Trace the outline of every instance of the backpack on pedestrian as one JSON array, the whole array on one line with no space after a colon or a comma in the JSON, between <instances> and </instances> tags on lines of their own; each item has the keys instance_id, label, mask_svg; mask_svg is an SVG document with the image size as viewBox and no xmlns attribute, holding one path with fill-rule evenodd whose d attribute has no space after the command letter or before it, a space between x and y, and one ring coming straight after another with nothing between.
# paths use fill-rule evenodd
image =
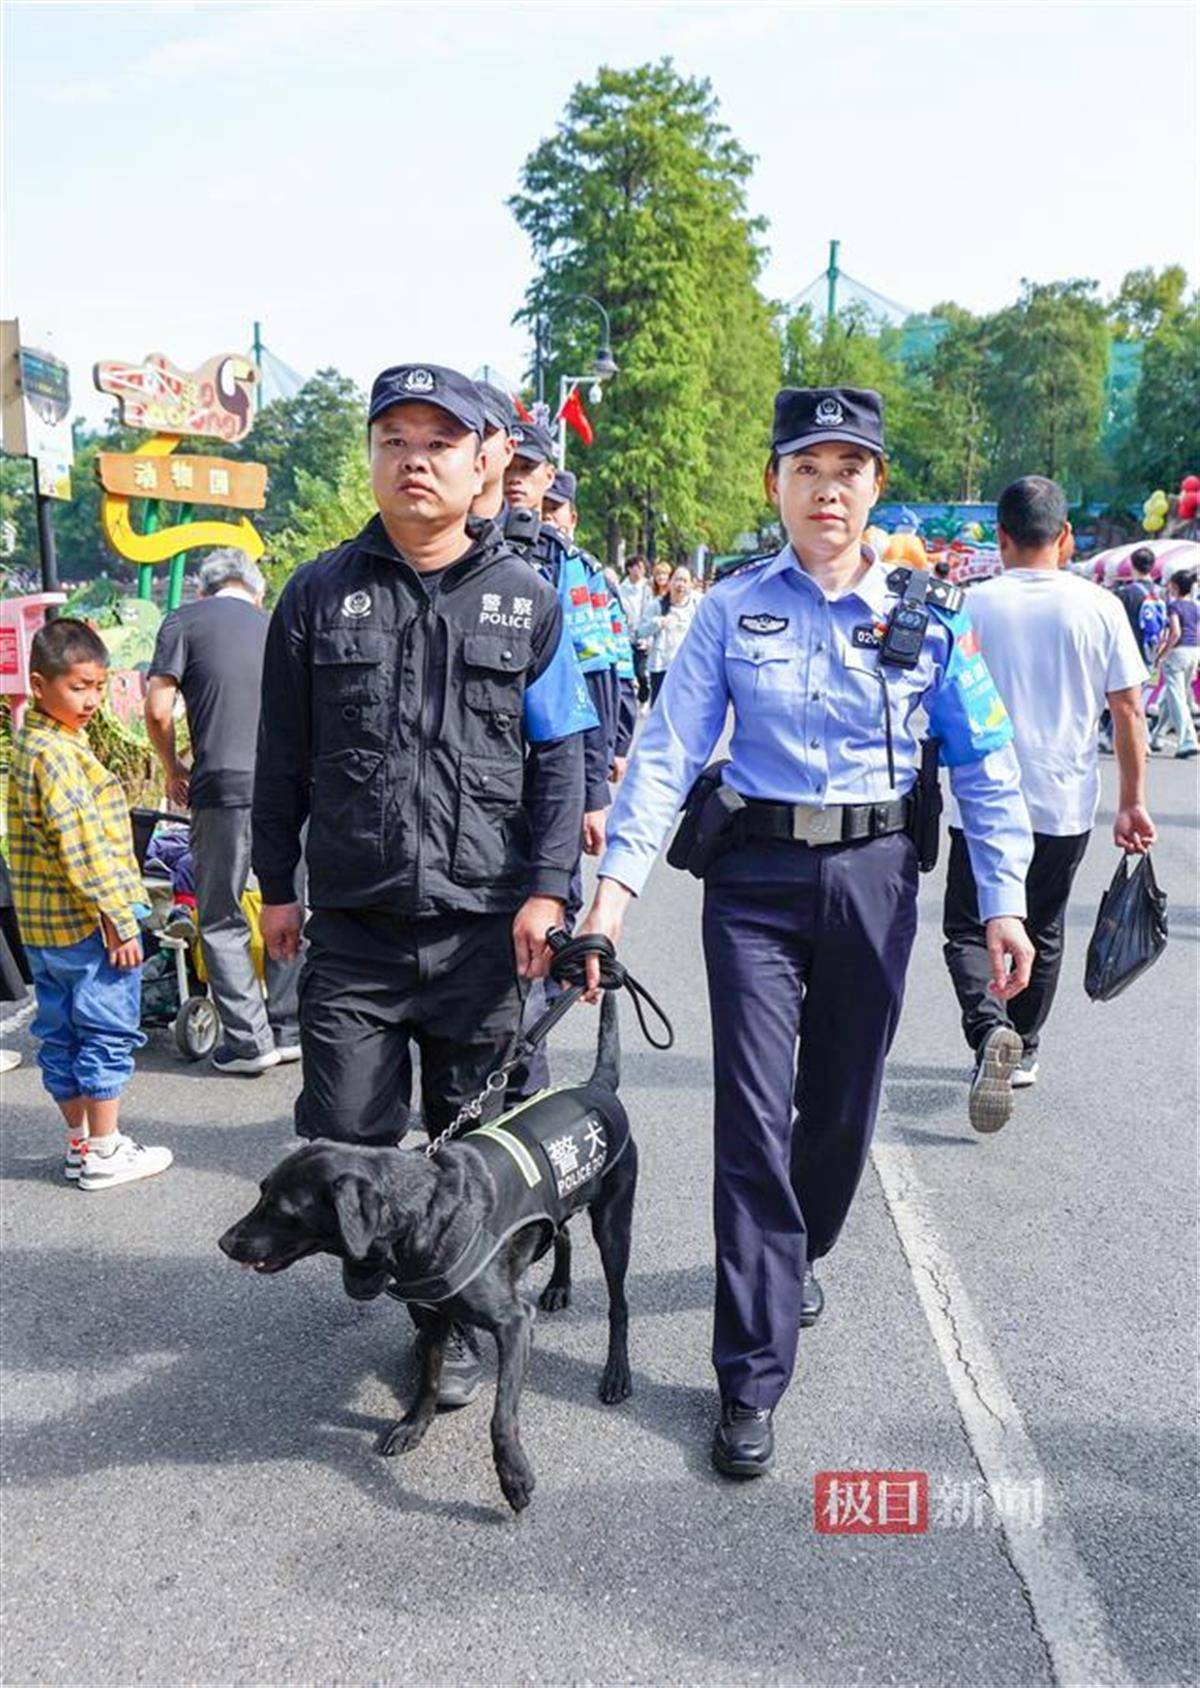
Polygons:
<instances>
[{"instance_id":1,"label":"backpack on pedestrian","mask_svg":"<svg viewBox=\"0 0 1200 1688\"><path fill-rule=\"evenodd\" d=\"M1159 594L1151 588L1144 597L1138 613L1138 633L1143 656L1148 663L1152 662L1167 626L1167 607Z\"/></svg>"}]
</instances>

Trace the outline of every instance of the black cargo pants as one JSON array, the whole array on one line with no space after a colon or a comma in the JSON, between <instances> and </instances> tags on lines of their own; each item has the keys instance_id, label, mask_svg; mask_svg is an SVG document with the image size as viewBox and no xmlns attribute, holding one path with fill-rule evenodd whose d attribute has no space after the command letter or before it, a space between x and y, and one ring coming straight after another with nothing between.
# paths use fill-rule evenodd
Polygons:
<instances>
[{"instance_id":1,"label":"black cargo pants","mask_svg":"<svg viewBox=\"0 0 1200 1688\"><path fill-rule=\"evenodd\" d=\"M304 1085L294 1109L297 1135L371 1145L395 1145L411 1124L412 1043L421 1051L421 1110L431 1136L443 1129L503 1059L519 1026L525 986L516 976L511 914L456 914L414 921L379 911L314 908L305 930L307 947L298 990Z\"/></svg>"}]
</instances>

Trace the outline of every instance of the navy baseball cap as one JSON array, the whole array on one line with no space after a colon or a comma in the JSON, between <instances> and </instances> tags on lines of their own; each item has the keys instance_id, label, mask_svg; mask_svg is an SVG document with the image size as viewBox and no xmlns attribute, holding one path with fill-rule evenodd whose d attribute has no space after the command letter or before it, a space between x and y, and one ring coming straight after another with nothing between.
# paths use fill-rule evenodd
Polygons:
<instances>
[{"instance_id":1,"label":"navy baseball cap","mask_svg":"<svg viewBox=\"0 0 1200 1688\"><path fill-rule=\"evenodd\" d=\"M479 381L475 385L483 403L484 415L489 430L501 429L511 435L518 419L515 407L510 396L491 383Z\"/></svg>"},{"instance_id":2,"label":"navy baseball cap","mask_svg":"<svg viewBox=\"0 0 1200 1688\"><path fill-rule=\"evenodd\" d=\"M443 410L464 427L482 437L486 429L484 402L475 384L465 376L452 369L431 364L407 364L386 369L377 376L371 389L368 424L385 411L397 405L412 402L425 402Z\"/></svg>"},{"instance_id":3,"label":"navy baseball cap","mask_svg":"<svg viewBox=\"0 0 1200 1688\"><path fill-rule=\"evenodd\" d=\"M568 503L575 504L578 479L573 472L564 469L556 472L553 483L544 496L545 501L558 504Z\"/></svg>"},{"instance_id":4,"label":"navy baseball cap","mask_svg":"<svg viewBox=\"0 0 1200 1688\"><path fill-rule=\"evenodd\" d=\"M785 388L776 394L772 435L773 450L780 456L788 455L811 445L828 442L844 442L860 446L880 456L886 455L883 432L883 400L875 390L846 388Z\"/></svg>"},{"instance_id":5,"label":"navy baseball cap","mask_svg":"<svg viewBox=\"0 0 1200 1688\"><path fill-rule=\"evenodd\" d=\"M520 419L512 429L512 436L516 443L515 455L533 462L549 462L554 460L556 455L555 444L548 430L535 422Z\"/></svg>"}]
</instances>

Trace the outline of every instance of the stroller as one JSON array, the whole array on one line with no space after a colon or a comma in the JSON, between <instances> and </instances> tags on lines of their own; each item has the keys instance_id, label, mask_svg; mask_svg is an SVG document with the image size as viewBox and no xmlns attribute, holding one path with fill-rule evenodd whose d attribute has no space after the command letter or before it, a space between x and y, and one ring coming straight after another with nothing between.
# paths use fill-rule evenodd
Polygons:
<instances>
[{"instance_id":1,"label":"stroller","mask_svg":"<svg viewBox=\"0 0 1200 1688\"><path fill-rule=\"evenodd\" d=\"M198 940L174 936L162 929L175 896L168 872L154 864L146 870L146 855L158 825L187 826L179 815L136 807L129 812L134 852L152 911L143 931L145 959L143 968L140 1022L143 1027L171 1027L177 1049L187 1060L198 1061L213 1053L221 1032L219 1016L206 987Z\"/></svg>"}]
</instances>

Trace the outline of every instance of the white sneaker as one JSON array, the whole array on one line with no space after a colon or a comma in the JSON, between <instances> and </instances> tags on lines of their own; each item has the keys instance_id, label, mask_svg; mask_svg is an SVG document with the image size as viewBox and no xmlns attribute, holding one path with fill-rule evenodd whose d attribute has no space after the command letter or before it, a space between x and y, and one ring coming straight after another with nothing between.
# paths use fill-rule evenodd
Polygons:
<instances>
[{"instance_id":1,"label":"white sneaker","mask_svg":"<svg viewBox=\"0 0 1200 1688\"><path fill-rule=\"evenodd\" d=\"M94 1138L82 1144L82 1167L78 1181L79 1189L90 1191L106 1189L161 1173L173 1163L173 1153L165 1147L148 1147L121 1133L117 1133L116 1147L107 1154L97 1153Z\"/></svg>"},{"instance_id":2,"label":"white sneaker","mask_svg":"<svg viewBox=\"0 0 1200 1688\"><path fill-rule=\"evenodd\" d=\"M285 1064L300 1061L302 1053L300 1042L276 1044L275 1051L280 1063Z\"/></svg>"},{"instance_id":3,"label":"white sneaker","mask_svg":"<svg viewBox=\"0 0 1200 1688\"><path fill-rule=\"evenodd\" d=\"M1033 1052L1027 1052L1022 1055L1020 1062L1012 1074L1011 1085L1014 1090L1031 1087L1036 1084L1038 1078L1039 1066L1037 1055Z\"/></svg>"},{"instance_id":4,"label":"white sneaker","mask_svg":"<svg viewBox=\"0 0 1200 1688\"><path fill-rule=\"evenodd\" d=\"M83 1150L87 1140L85 1136L69 1140L64 1163L64 1177L69 1181L75 1182L80 1179L84 1158Z\"/></svg>"}]
</instances>

